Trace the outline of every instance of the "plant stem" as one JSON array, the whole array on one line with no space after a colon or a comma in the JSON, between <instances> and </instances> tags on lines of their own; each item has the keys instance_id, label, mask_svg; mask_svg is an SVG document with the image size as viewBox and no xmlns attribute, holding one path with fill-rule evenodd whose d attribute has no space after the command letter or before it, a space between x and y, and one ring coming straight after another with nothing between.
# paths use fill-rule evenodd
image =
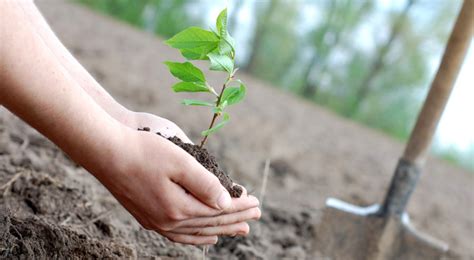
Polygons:
<instances>
[{"instance_id":1,"label":"plant stem","mask_svg":"<svg viewBox=\"0 0 474 260\"><path fill-rule=\"evenodd\" d=\"M214 113L212 120L209 127L207 128L210 129L213 127L218 116L218 114L216 113ZM206 142L208 138L209 135L206 135L202 140L199 147L202 148Z\"/></svg>"},{"instance_id":2,"label":"plant stem","mask_svg":"<svg viewBox=\"0 0 474 260\"><path fill-rule=\"evenodd\" d=\"M216 103L216 107L219 107L223 93L230 81L232 80L234 73L230 73L228 77L221 90L217 98ZM208 130L212 128L214 125L217 119L220 115L220 113L214 113L210 124L208 128ZM199 147L202 148L203 148L207 140L209 135L205 135L207 136L204 136L201 142Z\"/></svg>"}]
</instances>

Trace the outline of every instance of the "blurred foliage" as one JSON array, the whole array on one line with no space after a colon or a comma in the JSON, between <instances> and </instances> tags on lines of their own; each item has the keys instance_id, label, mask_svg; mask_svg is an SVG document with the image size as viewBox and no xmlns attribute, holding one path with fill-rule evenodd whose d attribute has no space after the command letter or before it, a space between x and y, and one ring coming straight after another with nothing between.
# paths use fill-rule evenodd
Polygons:
<instances>
[{"instance_id":1,"label":"blurred foliage","mask_svg":"<svg viewBox=\"0 0 474 260\"><path fill-rule=\"evenodd\" d=\"M406 140L411 130L440 58L461 1L421 0L390 1L374 0L248 0L231 0L229 6L229 29L236 37L239 46L249 46L237 55L247 54L239 66L248 72L273 84L333 110L342 115L383 131L401 140ZM224 1L200 0L75 0L100 11L117 17L131 24L152 32L168 37L191 25L202 26L205 21L200 19L223 7ZM468 168L474 169L471 160L473 153L462 153L454 149L434 150L444 158L457 161ZM241 13L247 14L241 19Z\"/></svg>"},{"instance_id":2,"label":"blurred foliage","mask_svg":"<svg viewBox=\"0 0 474 260\"><path fill-rule=\"evenodd\" d=\"M190 16L186 9L195 1L189 0L103 0L74 0L90 7L94 9L118 18L132 25L140 27L148 31L164 36L169 37L182 30L190 26L197 26L203 24L202 20L198 17Z\"/></svg>"},{"instance_id":3,"label":"blurred foliage","mask_svg":"<svg viewBox=\"0 0 474 260\"><path fill-rule=\"evenodd\" d=\"M452 146L447 148L435 148L436 153L442 158L451 163L464 166L466 168L472 170L474 170L474 145L471 145L467 150L461 151L457 148Z\"/></svg>"}]
</instances>

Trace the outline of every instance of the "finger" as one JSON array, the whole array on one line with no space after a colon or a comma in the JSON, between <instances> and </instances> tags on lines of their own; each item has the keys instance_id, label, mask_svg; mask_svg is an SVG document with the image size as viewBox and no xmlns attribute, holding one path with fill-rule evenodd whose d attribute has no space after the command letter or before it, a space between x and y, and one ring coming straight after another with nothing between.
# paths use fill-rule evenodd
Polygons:
<instances>
[{"instance_id":1,"label":"finger","mask_svg":"<svg viewBox=\"0 0 474 260\"><path fill-rule=\"evenodd\" d=\"M249 209L254 208L259 206L259 202L257 198L251 195L249 196L243 195L239 198L233 198L231 207L226 210L224 210L224 213L228 214L246 210Z\"/></svg>"},{"instance_id":2,"label":"finger","mask_svg":"<svg viewBox=\"0 0 474 260\"><path fill-rule=\"evenodd\" d=\"M189 227L208 227L217 226L228 225L241 222L245 222L251 220L256 220L260 218L261 212L259 208L255 207L255 208L248 209L244 211L212 217L198 218L185 220L180 222L179 225L180 228Z\"/></svg>"},{"instance_id":3,"label":"finger","mask_svg":"<svg viewBox=\"0 0 474 260\"><path fill-rule=\"evenodd\" d=\"M178 243L194 245L211 245L216 244L218 240L218 236L201 236L182 234L164 231L160 231L159 233L168 238L170 241Z\"/></svg>"},{"instance_id":4,"label":"finger","mask_svg":"<svg viewBox=\"0 0 474 260\"><path fill-rule=\"evenodd\" d=\"M202 236L212 236L216 235L218 236L223 235L234 236L239 235L244 236L248 234L250 229L249 225L245 221L237 223L212 227L192 227L180 228L173 230L173 233L185 234L189 235Z\"/></svg>"},{"instance_id":5,"label":"finger","mask_svg":"<svg viewBox=\"0 0 474 260\"><path fill-rule=\"evenodd\" d=\"M242 196L239 198L233 198L231 206L225 211L215 209L208 206L197 199L193 195L188 193L179 185L175 184L173 188L175 190L175 194L180 194L182 199L180 199L181 201L182 212L189 218L206 217L210 217L220 215L224 212L225 213L234 213L239 211L243 211L252 208L256 207L260 204L257 198L253 196Z\"/></svg>"},{"instance_id":6,"label":"finger","mask_svg":"<svg viewBox=\"0 0 474 260\"><path fill-rule=\"evenodd\" d=\"M195 196L201 202L212 208L220 210L226 210L232 206L232 200L228 191L222 186L217 177L208 171L198 162L183 150L183 157L187 157L189 164L179 176L179 179L173 180Z\"/></svg>"},{"instance_id":7,"label":"finger","mask_svg":"<svg viewBox=\"0 0 474 260\"><path fill-rule=\"evenodd\" d=\"M208 217L215 216L222 214L222 210L215 209L203 203L191 194L178 184L174 183L174 194L179 194L180 196L179 200L180 204L179 206L184 215L188 218L204 217Z\"/></svg>"},{"instance_id":8,"label":"finger","mask_svg":"<svg viewBox=\"0 0 474 260\"><path fill-rule=\"evenodd\" d=\"M159 117L157 117L157 119L163 127L159 127L159 132L161 132L161 134L167 138L175 136L181 139L183 142L192 144L192 142L182 130L173 122L167 119Z\"/></svg>"},{"instance_id":9,"label":"finger","mask_svg":"<svg viewBox=\"0 0 474 260\"><path fill-rule=\"evenodd\" d=\"M245 187L236 183L233 183L233 185L236 185L242 188L242 193L240 198L232 198L232 207L229 209L224 211L224 213L232 213L249 209L255 207L259 206L260 203L256 197L251 195L249 196L247 191Z\"/></svg>"},{"instance_id":10,"label":"finger","mask_svg":"<svg viewBox=\"0 0 474 260\"><path fill-rule=\"evenodd\" d=\"M186 194L185 199L183 202L183 211L189 218L204 217L211 217L221 215L224 213L227 214L234 213L257 207L260 204L257 198L253 196L247 196L239 198L233 198L231 206L225 211L217 210L208 206L197 200L194 196L190 194Z\"/></svg>"}]
</instances>

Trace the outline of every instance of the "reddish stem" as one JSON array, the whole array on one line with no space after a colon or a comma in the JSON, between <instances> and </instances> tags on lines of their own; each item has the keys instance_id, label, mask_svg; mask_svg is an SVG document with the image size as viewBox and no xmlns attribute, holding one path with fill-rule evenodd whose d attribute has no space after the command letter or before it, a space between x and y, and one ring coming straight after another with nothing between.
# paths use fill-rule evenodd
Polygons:
<instances>
[{"instance_id":1,"label":"reddish stem","mask_svg":"<svg viewBox=\"0 0 474 260\"><path fill-rule=\"evenodd\" d=\"M216 103L216 107L218 107L220 104L223 93L226 88L228 83L229 83L233 76L233 74L231 74L226 81L223 86L217 99ZM214 113L214 114L209 127L208 126L208 130L212 128L220 114L218 113ZM199 147L202 148L203 148L207 140L209 135L206 135L202 140Z\"/></svg>"}]
</instances>

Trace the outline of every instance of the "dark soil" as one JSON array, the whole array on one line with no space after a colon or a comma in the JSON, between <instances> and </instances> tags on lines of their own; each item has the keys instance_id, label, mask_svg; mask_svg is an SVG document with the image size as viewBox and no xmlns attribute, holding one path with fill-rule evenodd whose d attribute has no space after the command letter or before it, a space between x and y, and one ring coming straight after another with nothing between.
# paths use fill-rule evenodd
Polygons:
<instances>
[{"instance_id":1,"label":"dark soil","mask_svg":"<svg viewBox=\"0 0 474 260\"><path fill-rule=\"evenodd\" d=\"M4 259L100 259L106 258L110 259L129 258L134 257L134 253L132 249L126 246L90 238L84 234L80 234L69 229L56 224L52 224L47 222L41 218L35 217L29 217L25 219L21 219L9 213L4 208L0 212L0 258Z\"/></svg>"},{"instance_id":2,"label":"dark soil","mask_svg":"<svg viewBox=\"0 0 474 260\"><path fill-rule=\"evenodd\" d=\"M213 156L204 148L202 148L198 145L188 143L184 143L180 138L176 137L171 137L167 139L184 150L191 155L209 171L219 178L220 182L227 190L233 198L239 198L244 190L238 185L234 185L234 183L230 176L223 171L219 166L214 156ZM141 131L150 131L151 128L145 127L137 130ZM167 138L159 133L155 133L158 135L165 138Z\"/></svg>"},{"instance_id":3,"label":"dark soil","mask_svg":"<svg viewBox=\"0 0 474 260\"><path fill-rule=\"evenodd\" d=\"M319 217L318 212L310 210L298 210L295 212L279 209L273 206L268 206L263 209L262 219L258 222L251 225L252 232L246 237L224 237L220 238L218 244L210 248L209 255L211 259L220 259L221 256L226 256L226 259L309 259L320 256L308 253L312 251L311 242L314 238L314 230L313 226Z\"/></svg>"},{"instance_id":4,"label":"dark soil","mask_svg":"<svg viewBox=\"0 0 474 260\"><path fill-rule=\"evenodd\" d=\"M40 172L33 173L27 170L19 169L1 189L0 198L0 258L13 259L29 259L70 258L74 259L95 258L132 258L135 252L129 247L109 240L114 235L108 222L99 218L93 211L90 204L84 198L79 190L66 186L48 175ZM86 235L90 232L98 233L99 237L93 238ZM0 171L0 177L6 177L5 172Z\"/></svg>"}]
</instances>

